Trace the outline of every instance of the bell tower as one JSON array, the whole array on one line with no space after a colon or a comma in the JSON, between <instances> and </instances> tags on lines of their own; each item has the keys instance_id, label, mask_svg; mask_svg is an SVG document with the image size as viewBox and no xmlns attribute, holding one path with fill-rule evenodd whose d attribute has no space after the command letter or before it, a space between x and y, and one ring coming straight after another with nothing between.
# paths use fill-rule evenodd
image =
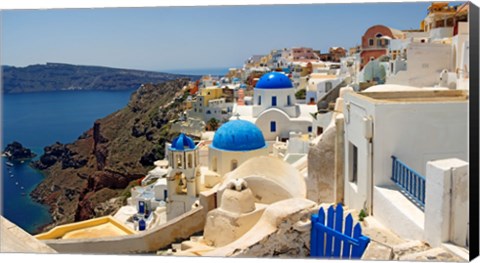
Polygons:
<instances>
[{"instance_id":1,"label":"bell tower","mask_svg":"<svg viewBox=\"0 0 480 263\"><path fill-rule=\"evenodd\" d=\"M198 148L191 138L182 133L174 139L169 149L169 154L168 159L170 168L167 177L167 220L170 220L190 210L197 199L200 189L199 153L198 152Z\"/></svg>"}]
</instances>

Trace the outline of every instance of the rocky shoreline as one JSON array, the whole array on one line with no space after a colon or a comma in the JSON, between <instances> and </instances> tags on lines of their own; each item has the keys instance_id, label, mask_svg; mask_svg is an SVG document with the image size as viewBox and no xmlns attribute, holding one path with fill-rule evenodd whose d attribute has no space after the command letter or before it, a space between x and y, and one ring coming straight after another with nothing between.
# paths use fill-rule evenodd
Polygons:
<instances>
[{"instance_id":1,"label":"rocky shoreline","mask_svg":"<svg viewBox=\"0 0 480 263\"><path fill-rule=\"evenodd\" d=\"M26 148L20 143L16 141L13 141L13 142L7 145L2 153L2 156L6 157L9 161L20 162L32 159L36 157L36 154L31 151L30 149Z\"/></svg>"},{"instance_id":2,"label":"rocky shoreline","mask_svg":"<svg viewBox=\"0 0 480 263\"><path fill-rule=\"evenodd\" d=\"M58 142L44 148L44 153L31 166L45 174L45 178L30 194L31 198L38 202L49 206L53 221L52 223L42 227L41 231L46 231L58 225L83 220L115 213L126 201L129 191L129 187L137 180L143 177L153 166L154 161L163 158L165 142L178 135L170 132L170 120L176 119L183 110L182 103L186 96L182 89L188 83L189 79L178 79L160 84L146 84L141 86L131 97L129 104L124 108L104 118L97 120L90 129L81 135L74 143L62 144Z\"/></svg>"}]
</instances>

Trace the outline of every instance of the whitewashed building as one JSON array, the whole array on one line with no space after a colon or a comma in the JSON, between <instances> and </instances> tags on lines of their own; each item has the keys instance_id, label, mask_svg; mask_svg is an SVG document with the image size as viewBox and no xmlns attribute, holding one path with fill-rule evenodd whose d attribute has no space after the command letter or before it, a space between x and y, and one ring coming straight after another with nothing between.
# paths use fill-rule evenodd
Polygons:
<instances>
[{"instance_id":1,"label":"whitewashed building","mask_svg":"<svg viewBox=\"0 0 480 263\"><path fill-rule=\"evenodd\" d=\"M335 75L330 75L315 73L309 74L309 78L306 91L306 103L308 104L315 103L326 94L331 90L336 87L343 82L344 78L343 76Z\"/></svg>"},{"instance_id":2,"label":"whitewashed building","mask_svg":"<svg viewBox=\"0 0 480 263\"><path fill-rule=\"evenodd\" d=\"M234 105L233 114L231 120L239 119L249 121L259 127L267 141L275 141L277 137L281 140L285 140L289 138L290 132L310 133L312 130L312 118L311 113L315 113L317 109L316 105L301 105L296 103L295 96L295 90L290 80L285 74L277 72L271 72L262 76L258 82L254 90L253 105Z\"/></svg>"},{"instance_id":3,"label":"whitewashed building","mask_svg":"<svg viewBox=\"0 0 480 263\"><path fill-rule=\"evenodd\" d=\"M457 90L426 90L411 88L406 91L386 91L398 88L386 85L377 92L345 93L343 111L345 123L345 154L344 201L350 208L362 209L401 236L408 239L427 240L437 246L439 229L431 229L429 225L439 221L444 222L453 221L462 222L457 233L466 233L465 229L468 225L467 211L464 205L459 207L464 210L455 213L439 212L438 208L450 204L450 200L458 200L454 193L448 199L445 193L451 193L443 183L431 179L432 173L443 173L446 165L436 164L442 168L427 168L427 163L437 160L456 158L463 168L463 163L468 162L468 142L467 137L468 111L468 96L466 92ZM443 235L443 241L453 241L455 237ZM465 173L459 175L465 181ZM465 247L464 243L458 244Z\"/></svg>"}]
</instances>

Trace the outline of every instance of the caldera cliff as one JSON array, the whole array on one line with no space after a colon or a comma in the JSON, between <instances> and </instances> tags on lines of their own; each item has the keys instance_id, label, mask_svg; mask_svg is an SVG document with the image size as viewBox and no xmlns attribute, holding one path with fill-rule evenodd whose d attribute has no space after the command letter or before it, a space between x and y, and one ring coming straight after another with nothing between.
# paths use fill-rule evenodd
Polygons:
<instances>
[{"instance_id":1,"label":"caldera cliff","mask_svg":"<svg viewBox=\"0 0 480 263\"><path fill-rule=\"evenodd\" d=\"M188 84L188 79L178 79L157 85L149 84L143 85L131 95L130 101L126 107L104 118L95 121L91 128L79 137L75 142L68 144L58 143L45 147L43 155L31 165L44 172L46 177L31 194L34 199L41 203L49 205L53 220L53 224L43 227L42 232L57 225L82 220L114 213L126 200L129 195L129 188L138 182L153 166L154 161L163 158L165 142L177 134L170 133L170 120L175 120L182 111L182 103L188 94L183 92L182 88Z\"/></svg>"}]
</instances>

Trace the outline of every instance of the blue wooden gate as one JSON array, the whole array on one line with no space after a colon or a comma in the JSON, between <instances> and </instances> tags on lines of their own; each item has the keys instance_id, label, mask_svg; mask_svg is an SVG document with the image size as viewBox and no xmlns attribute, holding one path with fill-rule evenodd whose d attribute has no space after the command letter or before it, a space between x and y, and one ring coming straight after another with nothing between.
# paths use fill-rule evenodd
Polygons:
<instances>
[{"instance_id":1,"label":"blue wooden gate","mask_svg":"<svg viewBox=\"0 0 480 263\"><path fill-rule=\"evenodd\" d=\"M361 258L370 240L368 237L362 235L361 225L358 222L353 229L353 235L352 233L353 219L350 213L345 220L345 224L343 224L343 208L341 204L337 204L336 212L332 204L328 209L326 218L324 208L320 209L318 214L311 215L312 228L311 229L311 236L310 253L311 257L339 258L346 259L357 259Z\"/></svg>"}]
</instances>

